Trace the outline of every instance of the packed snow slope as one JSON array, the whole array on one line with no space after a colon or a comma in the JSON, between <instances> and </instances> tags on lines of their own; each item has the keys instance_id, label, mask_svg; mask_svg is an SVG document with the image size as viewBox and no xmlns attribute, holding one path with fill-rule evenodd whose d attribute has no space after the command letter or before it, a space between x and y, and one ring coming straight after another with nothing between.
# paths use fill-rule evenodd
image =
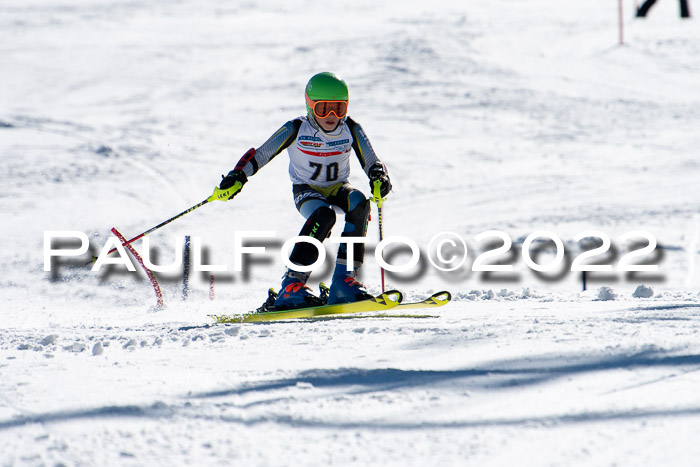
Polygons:
<instances>
[{"instance_id":1,"label":"packed snow slope","mask_svg":"<svg viewBox=\"0 0 700 467\"><path fill-rule=\"evenodd\" d=\"M635 20L631 2L624 4L625 45L618 45L617 2L501 1L381 3L160 1L6 0L0 4L0 297L0 465L170 465L193 464L283 465L694 465L699 457L700 316L697 265L700 194L700 31L695 20L679 20L676 1L658 2L646 20ZM304 113L303 88L310 75L327 70L340 74L350 85L350 114L361 123L391 174L394 190L384 206L384 235L409 237L419 245L423 260L409 272L388 275L388 283L414 300L446 288L456 297L448 306L391 317L358 316L261 324L215 325L209 315L242 312L257 307L283 274L280 245L299 231L303 220L293 207L285 152L256 174L233 201L209 203L148 236L159 263L168 264L184 235L201 238L206 264L229 266L228 272L215 272L213 296L208 271L191 275L189 300L181 300L182 272L157 274L167 306L157 311L153 290L144 276L113 265L97 273L83 265L110 239L112 226L130 238L203 200L248 148L259 146L284 122ZM539 274L526 264L520 249L528 235L543 230L560 237L568 253L560 268ZM593 230L606 234L613 246L598 260L614 270L589 275L587 292L570 263L582 250L575 235ZM44 271L45 231L79 231L89 235L91 251L80 257L54 261L51 273ZM431 238L445 231L466 241L468 260L456 271L441 272L427 261ZM472 272L475 257L503 243L494 237L474 238L489 230L501 230L514 244L498 261L514 265L513 273ZM616 269L622 256L647 242L638 234L625 242L626 232L647 231L659 243L641 262L659 264L657 272L627 273ZM275 231L275 237L256 241L267 250L233 272L235 231ZM380 291L379 267L371 253L379 238L374 210L367 261L360 276L372 292ZM312 275L312 285L328 280L335 247L328 244L329 260ZM555 259L552 242L534 242L538 264ZM369 193L366 177L355 163L351 183ZM396 263L408 261L405 249L389 253Z\"/></svg>"}]
</instances>

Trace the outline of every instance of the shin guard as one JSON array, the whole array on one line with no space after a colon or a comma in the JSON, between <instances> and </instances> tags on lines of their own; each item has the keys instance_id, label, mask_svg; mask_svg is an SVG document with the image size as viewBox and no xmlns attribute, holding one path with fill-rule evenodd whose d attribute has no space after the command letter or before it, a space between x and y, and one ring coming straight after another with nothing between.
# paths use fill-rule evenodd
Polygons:
<instances>
[{"instance_id":1,"label":"shin guard","mask_svg":"<svg viewBox=\"0 0 700 467\"><path fill-rule=\"evenodd\" d=\"M298 236L310 236L322 242L329 236L331 230L335 223L336 217L335 211L330 206L322 206L314 211L309 217L300 232ZM314 245L307 243L297 243L294 247L290 256L290 261L295 264L306 266L313 264L318 258L318 250Z\"/></svg>"},{"instance_id":2,"label":"shin guard","mask_svg":"<svg viewBox=\"0 0 700 467\"><path fill-rule=\"evenodd\" d=\"M365 237L366 235L370 211L370 205L369 200L365 199L346 214L345 219L346 223L344 232L340 235L343 237ZM355 243L353 246L353 259L354 267L358 267L363 263L365 250L365 245L361 243ZM345 244L342 244L338 252L338 260L347 264L347 249Z\"/></svg>"}]
</instances>

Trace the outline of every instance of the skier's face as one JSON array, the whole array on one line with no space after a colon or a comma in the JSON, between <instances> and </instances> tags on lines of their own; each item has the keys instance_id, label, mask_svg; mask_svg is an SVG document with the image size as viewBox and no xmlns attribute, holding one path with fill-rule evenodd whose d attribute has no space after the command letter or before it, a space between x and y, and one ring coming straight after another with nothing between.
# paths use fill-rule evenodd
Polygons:
<instances>
[{"instance_id":1,"label":"skier's face","mask_svg":"<svg viewBox=\"0 0 700 467\"><path fill-rule=\"evenodd\" d=\"M322 118L314 117L319 125L324 131L329 132L335 130L340 120L334 113L329 113L327 116Z\"/></svg>"}]
</instances>

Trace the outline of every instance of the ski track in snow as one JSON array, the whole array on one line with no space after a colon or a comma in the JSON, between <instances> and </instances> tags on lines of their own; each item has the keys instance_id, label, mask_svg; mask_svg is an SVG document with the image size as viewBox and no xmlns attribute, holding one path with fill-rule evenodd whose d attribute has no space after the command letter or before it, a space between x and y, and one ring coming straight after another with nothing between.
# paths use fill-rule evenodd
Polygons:
<instances>
[{"instance_id":1,"label":"ski track in snow","mask_svg":"<svg viewBox=\"0 0 700 467\"><path fill-rule=\"evenodd\" d=\"M403 2L401 8L365 1L342 5L342 22L328 23L339 14L338 5L274 2L227 5L212 1L99 3L82 0L9 0L0 5L0 188L0 297L0 465L695 465L699 457L700 309L696 275L700 105L700 34L695 20L679 21L676 2L658 2L645 21L633 20L630 5L625 5L626 46L617 46L617 6L602 0L564 5L554 0L519 2ZM216 274L216 300L209 300L207 274L193 276L189 301L180 300L181 276L159 274L167 308L155 311L153 291L143 277L114 270L98 275L85 269L83 258L59 261L53 274L42 271L44 230L79 230L88 234L96 255L115 225L128 238L202 200L249 147L258 146L285 121L303 112L302 89L309 76L323 69L335 70L350 82L352 115L362 124L390 172L395 189L385 206L385 235L408 235L423 248L436 233L450 231L466 238L471 258L460 272L441 273L422 262L420 273L388 276L411 302L447 288L455 299L444 308L405 311L406 317L347 316L283 322L213 325L210 315L254 310L281 275L279 244L297 233L302 221L293 208L284 153L263 169L233 202L208 204L151 236L163 265L174 258L172 238L200 235L213 263L232 265L232 230L276 231L271 257L251 264L247 274ZM614 264L626 250L618 240L626 231L647 230L658 239L659 274L592 274L586 292L575 273L533 274L517 254L529 233L548 229L561 237L570 256L580 251L572 236L590 228L602 230L612 238L615 252L603 259ZM477 233L501 229L514 241L513 276L470 273L474 257L486 247L472 240ZM378 264L369 257L361 275L372 293L379 292ZM365 190L367 182L355 164L351 183ZM331 274L329 262L312 276L313 286Z\"/></svg>"}]
</instances>

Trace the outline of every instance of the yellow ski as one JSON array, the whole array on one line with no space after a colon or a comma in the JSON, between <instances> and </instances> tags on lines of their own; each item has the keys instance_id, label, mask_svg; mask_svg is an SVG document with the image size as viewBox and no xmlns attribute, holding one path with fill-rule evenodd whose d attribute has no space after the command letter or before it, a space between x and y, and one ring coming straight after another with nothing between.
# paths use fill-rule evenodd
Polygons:
<instances>
[{"instance_id":1,"label":"yellow ski","mask_svg":"<svg viewBox=\"0 0 700 467\"><path fill-rule=\"evenodd\" d=\"M402 292L395 290L391 290L373 298L357 302L321 306L297 309L256 313L256 312L239 315L212 315L217 323L244 323L319 317L342 314L384 311L398 306L403 298Z\"/></svg>"},{"instance_id":2,"label":"yellow ski","mask_svg":"<svg viewBox=\"0 0 700 467\"><path fill-rule=\"evenodd\" d=\"M396 310L411 308L426 308L437 307L442 306L446 304L450 301L452 297L450 291L442 291L432 295L432 296L420 302L402 303L397 306Z\"/></svg>"}]
</instances>

